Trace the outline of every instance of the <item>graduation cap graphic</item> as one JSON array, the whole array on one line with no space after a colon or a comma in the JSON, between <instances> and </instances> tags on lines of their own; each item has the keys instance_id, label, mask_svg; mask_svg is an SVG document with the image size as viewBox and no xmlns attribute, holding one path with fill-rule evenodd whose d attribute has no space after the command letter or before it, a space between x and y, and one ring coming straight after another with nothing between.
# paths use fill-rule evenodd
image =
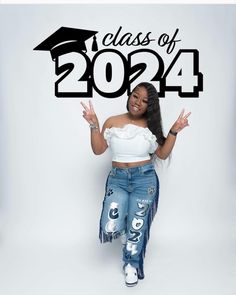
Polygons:
<instances>
[{"instance_id":1,"label":"graduation cap graphic","mask_svg":"<svg viewBox=\"0 0 236 295\"><path fill-rule=\"evenodd\" d=\"M52 59L55 60L59 56L71 52L79 52L83 51L87 52L85 41L92 37L93 37L92 51L97 51L98 49L96 38L97 31L86 30L66 27L61 27L55 32L46 39L44 41L34 48L34 50L38 50L49 51L51 52Z\"/></svg>"}]
</instances>

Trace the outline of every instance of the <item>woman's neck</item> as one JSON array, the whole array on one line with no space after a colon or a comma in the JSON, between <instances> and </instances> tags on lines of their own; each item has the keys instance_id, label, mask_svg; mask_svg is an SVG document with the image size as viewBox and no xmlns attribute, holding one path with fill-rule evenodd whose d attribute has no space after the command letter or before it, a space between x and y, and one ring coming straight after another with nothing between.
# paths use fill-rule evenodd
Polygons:
<instances>
[{"instance_id":1,"label":"woman's neck","mask_svg":"<svg viewBox=\"0 0 236 295\"><path fill-rule=\"evenodd\" d=\"M128 112L127 115L128 120L132 122L138 122L143 121L146 119L142 116L135 116Z\"/></svg>"}]
</instances>

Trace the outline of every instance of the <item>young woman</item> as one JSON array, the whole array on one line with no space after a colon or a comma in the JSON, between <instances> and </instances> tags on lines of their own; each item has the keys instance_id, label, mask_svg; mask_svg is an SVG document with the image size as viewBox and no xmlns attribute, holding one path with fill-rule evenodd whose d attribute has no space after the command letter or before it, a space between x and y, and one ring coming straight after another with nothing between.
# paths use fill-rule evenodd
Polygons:
<instances>
[{"instance_id":1,"label":"young woman","mask_svg":"<svg viewBox=\"0 0 236 295\"><path fill-rule=\"evenodd\" d=\"M134 286L138 283L138 279L144 279L143 260L145 255L146 245L149 238L150 226L157 209L159 192L159 180L154 168L153 160L156 156L161 159L167 159L173 149L177 135L182 129L189 125L188 118L191 113L184 114L184 109L170 129L167 138L163 135L161 114L158 95L157 91L151 83L144 82L137 85L133 90L127 101L127 113L122 114L108 118L100 131L99 121L90 100L88 106L81 102L84 108L83 116L90 125L91 133L91 144L93 152L97 155L103 154L109 145L112 153L112 167L107 179L106 185L106 189L100 221L100 232L99 236L102 243L106 242L121 236L123 243L123 256L125 279L126 286Z\"/></svg>"}]
</instances>

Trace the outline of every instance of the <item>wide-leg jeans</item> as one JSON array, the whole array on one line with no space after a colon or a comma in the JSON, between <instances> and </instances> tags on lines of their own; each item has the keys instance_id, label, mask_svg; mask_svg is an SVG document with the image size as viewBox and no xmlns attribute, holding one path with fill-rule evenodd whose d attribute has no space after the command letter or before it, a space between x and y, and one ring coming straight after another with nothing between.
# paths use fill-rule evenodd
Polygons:
<instances>
[{"instance_id":1,"label":"wide-leg jeans","mask_svg":"<svg viewBox=\"0 0 236 295\"><path fill-rule=\"evenodd\" d=\"M141 166L137 166L130 168L122 168L112 167L107 179L106 185L106 189L100 221L100 231L99 236L102 243L110 241L109 242L123 234L126 234L127 238L126 244L123 249L123 256L124 266L129 263L137 269L139 279L144 279L143 262L146 250L146 245L149 238L151 224L157 209L159 194L159 180L152 162Z\"/></svg>"}]
</instances>

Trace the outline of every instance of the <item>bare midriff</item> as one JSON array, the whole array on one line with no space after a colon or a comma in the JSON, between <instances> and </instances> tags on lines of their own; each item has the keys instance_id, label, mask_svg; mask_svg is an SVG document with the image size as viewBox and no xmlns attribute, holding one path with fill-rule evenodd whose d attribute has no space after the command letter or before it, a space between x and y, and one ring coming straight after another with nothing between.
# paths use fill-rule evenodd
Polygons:
<instances>
[{"instance_id":1,"label":"bare midriff","mask_svg":"<svg viewBox=\"0 0 236 295\"><path fill-rule=\"evenodd\" d=\"M128 168L132 167L139 166L153 162L150 160L143 160L145 161L134 162L128 163L118 162L112 161L112 165L113 167L124 168Z\"/></svg>"}]
</instances>

